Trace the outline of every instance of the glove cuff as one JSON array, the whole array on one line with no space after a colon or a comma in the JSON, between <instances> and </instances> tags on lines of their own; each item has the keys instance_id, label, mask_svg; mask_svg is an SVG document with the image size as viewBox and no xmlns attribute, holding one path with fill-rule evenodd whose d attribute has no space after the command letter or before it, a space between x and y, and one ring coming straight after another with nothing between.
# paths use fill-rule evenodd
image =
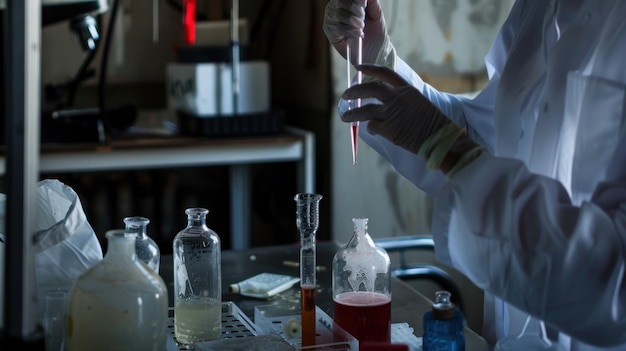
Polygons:
<instances>
[{"instance_id":1,"label":"glove cuff","mask_svg":"<svg viewBox=\"0 0 626 351\"><path fill-rule=\"evenodd\" d=\"M452 168L446 174L449 179L457 172L481 154L483 149L467 136L464 129L455 123L450 122L435 133L425 141L418 151L418 155L426 160L428 169L440 169L447 156L451 153L458 156L458 159Z\"/></svg>"},{"instance_id":2,"label":"glove cuff","mask_svg":"<svg viewBox=\"0 0 626 351\"><path fill-rule=\"evenodd\" d=\"M387 34L384 41L380 51L379 51L375 61L375 64L383 66L390 68L395 71L397 58L396 51L390 40Z\"/></svg>"},{"instance_id":3,"label":"glove cuff","mask_svg":"<svg viewBox=\"0 0 626 351\"><path fill-rule=\"evenodd\" d=\"M456 141L464 132L462 128L454 123L447 123L446 125L440 128L434 133L426 139L418 151L418 155L427 161L427 167L430 169L439 169L445 158L445 157Z\"/></svg>"},{"instance_id":4,"label":"glove cuff","mask_svg":"<svg viewBox=\"0 0 626 351\"><path fill-rule=\"evenodd\" d=\"M474 148L464 153L454 166L450 169L446 175L448 179L451 179L456 173L481 155L483 151L482 147L477 144Z\"/></svg>"}]
</instances>

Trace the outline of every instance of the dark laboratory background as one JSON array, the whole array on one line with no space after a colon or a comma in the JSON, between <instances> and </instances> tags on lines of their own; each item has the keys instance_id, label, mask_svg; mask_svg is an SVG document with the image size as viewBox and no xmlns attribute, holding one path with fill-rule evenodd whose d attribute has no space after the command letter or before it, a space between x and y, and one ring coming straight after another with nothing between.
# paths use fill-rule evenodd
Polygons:
<instances>
[{"instance_id":1,"label":"dark laboratory background","mask_svg":"<svg viewBox=\"0 0 626 351\"><path fill-rule=\"evenodd\" d=\"M72 21L44 6L42 14L42 143L99 143L97 133L85 133L70 126L48 125L51 111L64 110L87 110L103 106L109 116L111 131L122 130L136 122L137 111L157 111L167 109L166 65L178 61L183 43L183 0L159 0L151 1L109 0L109 10L88 20ZM325 195L330 193L330 121L332 109L329 58L329 47L321 28L326 0L289 1L285 0L240 0L240 19L246 23L246 40L241 42L241 60L267 60L270 68L271 110L282 115L282 123L315 132L316 140L316 192ZM185 208L204 207L210 210L206 223L221 236L223 249L231 248L228 166L211 166L142 170L41 174L42 179L56 178L70 186L78 193L89 221L104 247L105 230L123 227L123 218L127 216L143 216L151 219L147 232L157 242L163 253L171 253L172 239L186 224ZM251 245L260 246L299 242L295 224L296 163L270 163L252 165L252 232ZM231 1L213 0L198 0L194 19L199 23L207 21L229 21ZM319 240L329 240L331 198L326 195L321 205ZM96 24L99 37L94 51L86 50L90 44L90 26Z\"/></svg>"}]
</instances>

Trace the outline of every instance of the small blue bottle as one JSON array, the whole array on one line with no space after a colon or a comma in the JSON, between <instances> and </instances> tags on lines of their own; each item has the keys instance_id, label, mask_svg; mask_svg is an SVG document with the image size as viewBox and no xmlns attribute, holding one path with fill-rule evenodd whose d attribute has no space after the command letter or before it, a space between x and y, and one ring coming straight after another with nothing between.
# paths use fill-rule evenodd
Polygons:
<instances>
[{"instance_id":1,"label":"small blue bottle","mask_svg":"<svg viewBox=\"0 0 626 351\"><path fill-rule=\"evenodd\" d=\"M437 291L432 310L424 314L423 321L423 327L424 331L423 338L423 351L465 351L464 324L463 315L456 309L454 304L450 301L451 293L447 291Z\"/></svg>"}]
</instances>

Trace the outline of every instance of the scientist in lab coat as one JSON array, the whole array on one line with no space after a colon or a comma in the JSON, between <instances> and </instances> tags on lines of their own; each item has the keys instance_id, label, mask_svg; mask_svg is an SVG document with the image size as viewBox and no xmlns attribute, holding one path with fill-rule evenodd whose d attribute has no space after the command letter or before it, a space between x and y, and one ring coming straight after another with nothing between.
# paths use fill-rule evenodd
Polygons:
<instances>
[{"instance_id":1,"label":"scientist in lab coat","mask_svg":"<svg viewBox=\"0 0 626 351\"><path fill-rule=\"evenodd\" d=\"M438 259L457 268L485 291L484 337L492 343L519 332L527 313L535 316L559 331L559 343L569 350L626 350L626 0L517 0L485 60L490 81L474 100L440 92L422 81L396 54L387 34L383 14L377 0L369 0L363 10L364 0L329 0L322 29L340 54L345 55L346 38L364 34L363 61L362 71L369 77L364 83L343 92L342 99L367 98L374 102L341 114L344 121L363 121L360 137L388 160L400 174L436 198L432 228Z\"/></svg>"}]
</instances>

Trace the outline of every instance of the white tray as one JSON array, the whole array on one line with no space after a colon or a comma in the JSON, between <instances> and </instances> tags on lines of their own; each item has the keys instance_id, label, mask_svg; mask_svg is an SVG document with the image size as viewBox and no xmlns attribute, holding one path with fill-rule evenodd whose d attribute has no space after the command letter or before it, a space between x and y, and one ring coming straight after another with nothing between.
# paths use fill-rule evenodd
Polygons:
<instances>
[{"instance_id":1,"label":"white tray","mask_svg":"<svg viewBox=\"0 0 626 351\"><path fill-rule=\"evenodd\" d=\"M252 337L260 334L254 324L249 319L236 305L234 302L222 302L222 321L221 336L220 340L237 339ZM168 339L168 351L179 350L184 350L201 349L203 348L178 343L176 340L174 330L174 308L169 308L169 316L167 325L170 339L173 341L171 343ZM199 347L202 344L209 344L212 342L207 342L197 343Z\"/></svg>"},{"instance_id":2,"label":"white tray","mask_svg":"<svg viewBox=\"0 0 626 351\"><path fill-rule=\"evenodd\" d=\"M299 305L280 304L282 305L270 305L256 306L254 320L260 334L276 334L282 338L291 345L296 350L309 350L358 351L358 341L351 335L335 324L332 319L322 310L316 306L316 345L310 346L301 346L301 337L296 337L285 331L285 327L290 320L294 320L298 323L300 323Z\"/></svg>"}]
</instances>

